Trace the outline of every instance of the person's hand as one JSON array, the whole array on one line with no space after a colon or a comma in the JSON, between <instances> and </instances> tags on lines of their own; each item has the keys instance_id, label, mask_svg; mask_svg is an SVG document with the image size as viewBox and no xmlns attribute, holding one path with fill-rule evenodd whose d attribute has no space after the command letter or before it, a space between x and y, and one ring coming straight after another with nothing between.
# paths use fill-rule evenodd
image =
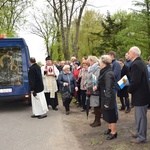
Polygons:
<instances>
[{"instance_id":1,"label":"person's hand","mask_svg":"<svg viewBox=\"0 0 150 150\"><path fill-rule=\"evenodd\" d=\"M78 91L78 87L75 87L75 91Z\"/></svg>"},{"instance_id":2,"label":"person's hand","mask_svg":"<svg viewBox=\"0 0 150 150\"><path fill-rule=\"evenodd\" d=\"M66 81L65 83L64 81L63 86L68 86L69 85Z\"/></svg>"},{"instance_id":3,"label":"person's hand","mask_svg":"<svg viewBox=\"0 0 150 150\"><path fill-rule=\"evenodd\" d=\"M97 86L93 86L93 91L96 91L97 90Z\"/></svg>"},{"instance_id":4,"label":"person's hand","mask_svg":"<svg viewBox=\"0 0 150 150\"><path fill-rule=\"evenodd\" d=\"M56 77L56 74L54 72L53 76Z\"/></svg>"},{"instance_id":5,"label":"person's hand","mask_svg":"<svg viewBox=\"0 0 150 150\"><path fill-rule=\"evenodd\" d=\"M33 92L33 95L34 97L38 95L37 94L36 92Z\"/></svg>"},{"instance_id":6,"label":"person's hand","mask_svg":"<svg viewBox=\"0 0 150 150\"><path fill-rule=\"evenodd\" d=\"M110 106L104 105L105 108L108 108Z\"/></svg>"},{"instance_id":7,"label":"person's hand","mask_svg":"<svg viewBox=\"0 0 150 150\"><path fill-rule=\"evenodd\" d=\"M55 77L57 75L53 74L48 74L48 76L54 76Z\"/></svg>"},{"instance_id":8,"label":"person's hand","mask_svg":"<svg viewBox=\"0 0 150 150\"><path fill-rule=\"evenodd\" d=\"M49 76L57 77L56 76L56 74L49 74Z\"/></svg>"}]
</instances>

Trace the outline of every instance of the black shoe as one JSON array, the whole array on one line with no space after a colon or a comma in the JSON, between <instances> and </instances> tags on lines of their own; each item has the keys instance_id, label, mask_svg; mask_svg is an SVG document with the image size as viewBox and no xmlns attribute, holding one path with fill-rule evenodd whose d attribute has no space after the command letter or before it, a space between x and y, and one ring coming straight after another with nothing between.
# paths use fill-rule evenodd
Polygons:
<instances>
[{"instance_id":1,"label":"black shoe","mask_svg":"<svg viewBox=\"0 0 150 150\"><path fill-rule=\"evenodd\" d=\"M37 118L40 119L47 117L46 113L45 115L41 115Z\"/></svg>"},{"instance_id":2,"label":"black shoe","mask_svg":"<svg viewBox=\"0 0 150 150\"><path fill-rule=\"evenodd\" d=\"M69 115L69 111L66 111L66 115Z\"/></svg>"},{"instance_id":3,"label":"black shoe","mask_svg":"<svg viewBox=\"0 0 150 150\"><path fill-rule=\"evenodd\" d=\"M146 107L149 109L150 109L150 104Z\"/></svg>"},{"instance_id":4,"label":"black shoe","mask_svg":"<svg viewBox=\"0 0 150 150\"><path fill-rule=\"evenodd\" d=\"M104 134L105 135L106 135L110 134L111 130L112 129L109 129L105 131Z\"/></svg>"},{"instance_id":5,"label":"black shoe","mask_svg":"<svg viewBox=\"0 0 150 150\"><path fill-rule=\"evenodd\" d=\"M129 113L130 112L130 108L127 108L125 111L125 113Z\"/></svg>"},{"instance_id":6,"label":"black shoe","mask_svg":"<svg viewBox=\"0 0 150 150\"><path fill-rule=\"evenodd\" d=\"M129 142L136 144L146 143L146 141L140 141L136 139L131 139L131 141Z\"/></svg>"},{"instance_id":7,"label":"black shoe","mask_svg":"<svg viewBox=\"0 0 150 150\"><path fill-rule=\"evenodd\" d=\"M57 111L59 109L57 108L53 108L53 110Z\"/></svg>"},{"instance_id":8,"label":"black shoe","mask_svg":"<svg viewBox=\"0 0 150 150\"><path fill-rule=\"evenodd\" d=\"M101 126L101 122L96 122L92 125L90 126L92 127L96 127Z\"/></svg>"},{"instance_id":9,"label":"black shoe","mask_svg":"<svg viewBox=\"0 0 150 150\"><path fill-rule=\"evenodd\" d=\"M131 137L134 138L138 138L138 135L133 133L132 133Z\"/></svg>"},{"instance_id":10,"label":"black shoe","mask_svg":"<svg viewBox=\"0 0 150 150\"><path fill-rule=\"evenodd\" d=\"M117 138L117 131L116 134L112 134L110 133L108 137L107 136L106 140L111 140Z\"/></svg>"},{"instance_id":11,"label":"black shoe","mask_svg":"<svg viewBox=\"0 0 150 150\"><path fill-rule=\"evenodd\" d=\"M81 112L84 112L85 110L86 109L82 109Z\"/></svg>"},{"instance_id":12,"label":"black shoe","mask_svg":"<svg viewBox=\"0 0 150 150\"><path fill-rule=\"evenodd\" d=\"M31 115L31 118L38 118L39 116L40 115L36 116L37 115Z\"/></svg>"},{"instance_id":13,"label":"black shoe","mask_svg":"<svg viewBox=\"0 0 150 150\"><path fill-rule=\"evenodd\" d=\"M118 110L122 111L120 110L125 110L125 107L122 107Z\"/></svg>"}]
</instances>

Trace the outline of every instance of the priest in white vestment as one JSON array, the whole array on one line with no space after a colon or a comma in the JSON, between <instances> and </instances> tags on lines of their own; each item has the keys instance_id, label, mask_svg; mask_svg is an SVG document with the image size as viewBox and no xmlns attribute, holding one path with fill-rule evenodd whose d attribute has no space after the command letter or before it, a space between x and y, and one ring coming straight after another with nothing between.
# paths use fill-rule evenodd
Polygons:
<instances>
[{"instance_id":1,"label":"priest in white vestment","mask_svg":"<svg viewBox=\"0 0 150 150\"><path fill-rule=\"evenodd\" d=\"M28 76L29 80L29 84L31 93L32 111L33 115L30 117L35 118L41 119L47 117L47 116L46 112L47 114L48 109L44 93L43 89L44 90L43 82L42 78L41 69L37 64L35 58L31 57L30 60L31 67L29 69Z\"/></svg>"},{"instance_id":2,"label":"priest in white vestment","mask_svg":"<svg viewBox=\"0 0 150 150\"><path fill-rule=\"evenodd\" d=\"M53 65L51 58L48 56L47 58L46 56L45 62L46 60L46 65L42 66L41 69L43 79L44 87L44 91L47 103L47 105L52 107L53 110L58 110L57 106L58 104L57 90L58 91L57 81L59 73L59 70L55 67L57 66Z\"/></svg>"}]
</instances>

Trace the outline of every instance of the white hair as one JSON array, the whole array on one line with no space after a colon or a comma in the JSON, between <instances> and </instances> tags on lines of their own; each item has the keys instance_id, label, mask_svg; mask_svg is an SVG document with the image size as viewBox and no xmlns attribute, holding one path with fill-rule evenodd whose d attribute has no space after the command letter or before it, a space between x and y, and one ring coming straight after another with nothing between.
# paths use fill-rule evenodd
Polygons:
<instances>
[{"instance_id":1,"label":"white hair","mask_svg":"<svg viewBox=\"0 0 150 150\"><path fill-rule=\"evenodd\" d=\"M63 70L64 71L69 68L70 68L70 65L64 65Z\"/></svg>"},{"instance_id":2,"label":"white hair","mask_svg":"<svg viewBox=\"0 0 150 150\"><path fill-rule=\"evenodd\" d=\"M130 48L130 52L131 51L138 56L142 55L141 54L141 50L136 46L134 46Z\"/></svg>"}]
</instances>

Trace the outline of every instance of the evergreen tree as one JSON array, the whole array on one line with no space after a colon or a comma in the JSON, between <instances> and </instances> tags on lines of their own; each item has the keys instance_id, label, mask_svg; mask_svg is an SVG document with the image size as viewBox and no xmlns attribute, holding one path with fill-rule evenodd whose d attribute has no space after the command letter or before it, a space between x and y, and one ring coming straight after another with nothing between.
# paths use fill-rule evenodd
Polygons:
<instances>
[{"instance_id":1,"label":"evergreen tree","mask_svg":"<svg viewBox=\"0 0 150 150\"><path fill-rule=\"evenodd\" d=\"M146 60L149 54L150 46L150 0L144 0L142 1L134 1L133 5L137 6L138 10L134 10L135 14L136 13L138 17L138 23L136 25L138 26L138 30L134 31L137 32L138 36L139 45L141 48L144 59L145 58ZM136 29L135 27L134 29Z\"/></svg>"},{"instance_id":2,"label":"evergreen tree","mask_svg":"<svg viewBox=\"0 0 150 150\"><path fill-rule=\"evenodd\" d=\"M111 16L109 11L108 10L106 18L105 17L103 23L102 21L103 32L99 35L102 37L102 41L100 41L99 50L100 55L104 53L107 53L112 50L118 52L116 53L120 53L121 49L120 49L123 45L123 41L117 38L118 33L126 27L126 22L124 23L121 22L123 21L119 19L114 15L115 16Z\"/></svg>"}]
</instances>

